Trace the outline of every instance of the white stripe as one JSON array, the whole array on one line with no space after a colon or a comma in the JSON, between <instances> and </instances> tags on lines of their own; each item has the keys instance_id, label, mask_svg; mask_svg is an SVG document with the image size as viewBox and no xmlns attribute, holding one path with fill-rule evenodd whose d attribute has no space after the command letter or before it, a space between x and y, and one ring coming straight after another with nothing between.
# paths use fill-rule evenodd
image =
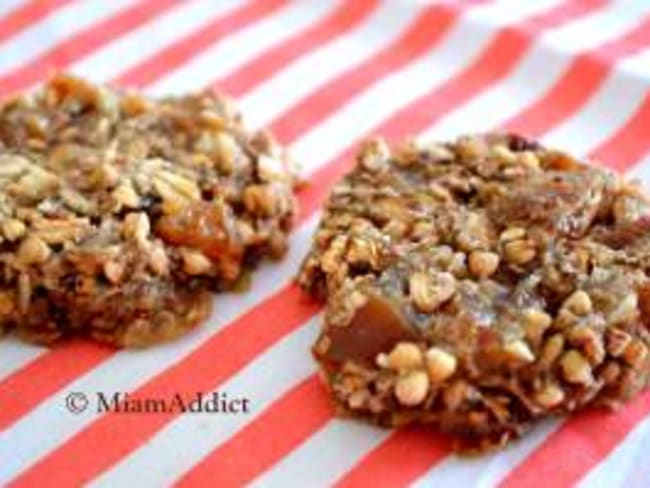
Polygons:
<instances>
[{"instance_id":1,"label":"white stripe","mask_svg":"<svg viewBox=\"0 0 650 488\"><path fill-rule=\"evenodd\" d=\"M614 70L577 114L573 116L555 128L545 136L545 141L552 145L569 149L575 154L585 154L590 146L594 148L593 141L606 139L610 135L612 126L622 126L638 108L640 103L648 93L648 87L646 82L628 74L624 71ZM636 66L642 66L650 60L650 56L646 52L641 56L634 56L623 60L616 64L632 66L631 71Z\"/></svg>"},{"instance_id":2,"label":"white stripe","mask_svg":"<svg viewBox=\"0 0 650 488\"><path fill-rule=\"evenodd\" d=\"M266 125L279 114L288 110L291 106L351 67L359 64L383 49L403 33L418 11L413 8L405 8L393 3L384 3L362 24L345 35L311 52L275 74L272 78L258 86L256 90L240 99L240 106L252 128Z\"/></svg>"},{"instance_id":3,"label":"white stripe","mask_svg":"<svg viewBox=\"0 0 650 488\"><path fill-rule=\"evenodd\" d=\"M9 15L15 11L18 7L22 7L24 4L24 0L3 0L0 4L0 17L5 17Z\"/></svg>"},{"instance_id":4,"label":"white stripe","mask_svg":"<svg viewBox=\"0 0 650 488\"><path fill-rule=\"evenodd\" d=\"M650 191L650 154L647 154L639 163L639 164L633 167L629 173L630 177L636 179L640 180L646 189Z\"/></svg>"},{"instance_id":5,"label":"white stripe","mask_svg":"<svg viewBox=\"0 0 650 488\"><path fill-rule=\"evenodd\" d=\"M439 46L404 68L383 78L341 107L337 112L304 135L293 147L293 151L299 161L310 161L312 154L317 154L326 161L337 155L337 148L331 144L342 132L357 139L374 130L376 126L376 119L367 115L379 111L396 111L444 82L470 65L481 53L498 28L518 21L529 16L532 12L544 7L548 8L550 2L521 2L518 9L513 9L509 2L499 2L478 7L469 11L452 30Z\"/></svg>"},{"instance_id":6,"label":"white stripe","mask_svg":"<svg viewBox=\"0 0 650 488\"><path fill-rule=\"evenodd\" d=\"M169 427L159 432L144 445L135 456L129 457L94 480L92 485L98 487L126 486L134 479L138 479L138 486L147 487L167 486L195 463L196 459L208 454L212 450L214 438L229 438L244 426L258 417L273 402L282 396L294 385L314 373L313 361L308 352L316 336L320 314L309 321L292 334L282 339L272 348L257 357L247 366L215 390L227 394L230 398L244 397L249 400L251 410L249 415L184 414ZM152 458L166 469L150 469ZM228 360L227 350L224 355L214 360Z\"/></svg>"},{"instance_id":7,"label":"white stripe","mask_svg":"<svg viewBox=\"0 0 650 488\"><path fill-rule=\"evenodd\" d=\"M88 0L86 1L73 3L56 10L45 18L29 27L0 45L0 75L25 65L41 54L58 44L72 37L92 25L134 4L134 0L115 0L107 3L101 0Z\"/></svg>"},{"instance_id":8,"label":"white stripe","mask_svg":"<svg viewBox=\"0 0 650 488\"><path fill-rule=\"evenodd\" d=\"M221 74L231 72L242 65L260 52L289 38L315 22L325 17L338 6L337 2L297 2L291 3L276 14L255 23L221 42L216 43L194 57L178 69L167 75L152 86L149 91L156 95L165 95L175 93L181 93L198 88L215 81Z\"/></svg>"},{"instance_id":9,"label":"white stripe","mask_svg":"<svg viewBox=\"0 0 650 488\"><path fill-rule=\"evenodd\" d=\"M635 427L615 449L601 462L595 467L577 484L575 488L646 488L650 479L650 463L648 463L648 453L650 449L650 416Z\"/></svg>"},{"instance_id":10,"label":"white stripe","mask_svg":"<svg viewBox=\"0 0 650 488\"><path fill-rule=\"evenodd\" d=\"M116 76L116 68L118 73L123 73L209 23L215 19L243 4L243 0L225 0L218 2L207 0L197 0L189 2L184 2L92 53L93 54L77 62L71 67L70 71L97 81L105 82ZM120 64L115 64L118 59Z\"/></svg>"},{"instance_id":11,"label":"white stripe","mask_svg":"<svg viewBox=\"0 0 650 488\"><path fill-rule=\"evenodd\" d=\"M46 348L24 343L13 337L0 337L0 381L10 374L18 370L44 353L48 351Z\"/></svg>"},{"instance_id":12,"label":"white stripe","mask_svg":"<svg viewBox=\"0 0 650 488\"><path fill-rule=\"evenodd\" d=\"M296 486L333 486L342 473L346 472L355 466L365 454L382 443L392 432L388 429L382 429L351 419L333 419L324 427L315 433L304 443L275 465L252 482L250 486L258 488L284 486L288 479ZM394 467L399 470L399 465Z\"/></svg>"},{"instance_id":13,"label":"white stripe","mask_svg":"<svg viewBox=\"0 0 650 488\"><path fill-rule=\"evenodd\" d=\"M599 11L587 16L543 33L526 54L521 62L507 78L446 115L435 126L424 131L422 138L450 139L467 132L469 126L471 132L482 132L496 128L544 95L559 79L571 63L574 57L586 48L593 48L629 30L637 16L619 13L614 6L603 11ZM609 17L618 19L610 28L604 29L603 24ZM564 45L563 54L555 50L557 45ZM586 47L580 40L586 38L590 41Z\"/></svg>"},{"instance_id":14,"label":"white stripe","mask_svg":"<svg viewBox=\"0 0 650 488\"><path fill-rule=\"evenodd\" d=\"M459 486L482 488L497 486L511 470L513 466L517 465L526 458L539 446L545 441L547 437L561 425L561 420L548 420L540 424L523 438L511 444L501 451L474 458L464 458L456 456L449 456L425 474L414 483L413 488L435 487L440 488L455 488Z\"/></svg>"}]
</instances>

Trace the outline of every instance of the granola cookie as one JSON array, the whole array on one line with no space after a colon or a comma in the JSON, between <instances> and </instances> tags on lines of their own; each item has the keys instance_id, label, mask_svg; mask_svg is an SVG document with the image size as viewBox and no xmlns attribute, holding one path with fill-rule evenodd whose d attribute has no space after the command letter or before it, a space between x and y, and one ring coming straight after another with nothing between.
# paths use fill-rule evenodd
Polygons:
<instances>
[{"instance_id":1,"label":"granola cookie","mask_svg":"<svg viewBox=\"0 0 650 488\"><path fill-rule=\"evenodd\" d=\"M268 134L248 132L230 99L209 91L180 97L152 100L134 93L117 91L68 76L56 76L36 92L5 101L0 107L0 329L14 329L25 339L48 344L68 334L86 335L121 346L144 346L182 334L208 316L212 303L211 290L229 290L241 283L243 276L263 257L279 258L285 253L289 228L295 211L294 178L287 155Z\"/></svg>"},{"instance_id":2,"label":"granola cookie","mask_svg":"<svg viewBox=\"0 0 650 488\"><path fill-rule=\"evenodd\" d=\"M333 189L309 253L302 266L298 281L307 291L326 302L325 324L313 350L334 401L342 413L365 417L383 425L428 424L455 435L461 449L483 451L519 436L540 418L574 411L588 405L618 406L649 385L650 366L650 199L635 185L602 168L587 165L560 151L550 150L514 134L466 136L445 145L410 142L393 151L381 139L367 143L359 155L357 167Z\"/></svg>"}]
</instances>

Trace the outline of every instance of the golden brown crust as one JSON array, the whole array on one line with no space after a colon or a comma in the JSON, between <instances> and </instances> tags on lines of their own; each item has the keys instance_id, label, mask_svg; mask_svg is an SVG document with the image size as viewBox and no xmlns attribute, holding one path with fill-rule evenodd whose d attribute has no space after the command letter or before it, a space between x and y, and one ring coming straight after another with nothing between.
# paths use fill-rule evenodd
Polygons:
<instances>
[{"instance_id":1,"label":"golden brown crust","mask_svg":"<svg viewBox=\"0 0 650 488\"><path fill-rule=\"evenodd\" d=\"M367 144L358 157L358 166L334 188L298 280L304 288L326 301L326 321L314 351L338 408L348 414L370 418L381 424L432 423L460 438L464 448L483 450L520 435L538 418L595 404L620 405L648 384L650 372L650 200L637 187L600 168L588 166L568 156L513 135L466 136L447 144L408 143L393 152L380 139Z\"/></svg>"},{"instance_id":2,"label":"golden brown crust","mask_svg":"<svg viewBox=\"0 0 650 488\"><path fill-rule=\"evenodd\" d=\"M157 101L95 85L73 77L57 76L36 92L9 100L0 106L0 329L17 329L22 338L48 343L66 335L79 334L126 346L142 346L179 335L207 316L210 306L209 289L231 289L260 258L282 256L295 207L293 193L294 179L287 156L268 134L247 132L230 100L211 91Z\"/></svg>"}]
</instances>

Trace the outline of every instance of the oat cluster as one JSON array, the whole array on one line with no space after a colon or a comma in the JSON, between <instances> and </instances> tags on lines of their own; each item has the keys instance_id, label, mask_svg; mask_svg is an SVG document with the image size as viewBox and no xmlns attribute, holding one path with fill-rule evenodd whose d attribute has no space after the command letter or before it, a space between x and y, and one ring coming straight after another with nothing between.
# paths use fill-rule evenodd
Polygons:
<instances>
[{"instance_id":1,"label":"oat cluster","mask_svg":"<svg viewBox=\"0 0 650 488\"><path fill-rule=\"evenodd\" d=\"M325 324L313 350L335 402L343 413L366 417L384 425L426 423L455 434L463 449L485 450L522 434L535 420L551 414L570 412L589 404L617 406L648 386L650 367L650 200L637 186L604 169L582 163L559 151L551 150L516 135L494 134L462 137L451 143L433 144L411 141L392 151L382 140L370 141L360 152L356 168L333 189L298 281L309 292L326 301Z\"/></svg>"},{"instance_id":2,"label":"oat cluster","mask_svg":"<svg viewBox=\"0 0 650 488\"><path fill-rule=\"evenodd\" d=\"M236 288L260 257L282 257L287 245L287 235L295 209L294 179L287 156L268 134L248 132L230 100L211 91L155 101L134 93L120 92L67 76L57 76L36 92L5 101L0 107L0 330L15 329L22 338L48 344L63 336L79 334L123 346L143 346L180 335L207 316L212 301L210 291Z\"/></svg>"}]
</instances>

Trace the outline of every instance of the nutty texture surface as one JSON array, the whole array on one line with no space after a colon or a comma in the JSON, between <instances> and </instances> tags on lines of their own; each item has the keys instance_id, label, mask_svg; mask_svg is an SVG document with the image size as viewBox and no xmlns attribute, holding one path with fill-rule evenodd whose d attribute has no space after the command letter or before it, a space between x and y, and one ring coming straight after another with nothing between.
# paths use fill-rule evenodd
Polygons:
<instances>
[{"instance_id":1,"label":"nutty texture surface","mask_svg":"<svg viewBox=\"0 0 650 488\"><path fill-rule=\"evenodd\" d=\"M313 350L329 390L341 413L365 417L383 425L430 424L455 435L460 449L480 451L502 445L526 431L537 419L594 405L619 406L649 384L650 361L650 199L637 187L605 169L581 163L568 155L509 133L462 137L448 144L409 142L392 151L381 139L368 142L359 154L356 168L334 188L298 279L303 288L326 302L325 324Z\"/></svg>"},{"instance_id":2,"label":"nutty texture surface","mask_svg":"<svg viewBox=\"0 0 650 488\"><path fill-rule=\"evenodd\" d=\"M0 107L0 331L12 329L25 339L48 344L66 335L85 335L122 346L144 346L180 335L201 321L210 311L213 290L226 290L238 286L248 271L263 257L280 258L286 250L287 236L295 210L294 181L288 157L266 132L249 133L230 99L210 91L185 96L155 100L60 75L35 92L5 101Z\"/></svg>"}]
</instances>

